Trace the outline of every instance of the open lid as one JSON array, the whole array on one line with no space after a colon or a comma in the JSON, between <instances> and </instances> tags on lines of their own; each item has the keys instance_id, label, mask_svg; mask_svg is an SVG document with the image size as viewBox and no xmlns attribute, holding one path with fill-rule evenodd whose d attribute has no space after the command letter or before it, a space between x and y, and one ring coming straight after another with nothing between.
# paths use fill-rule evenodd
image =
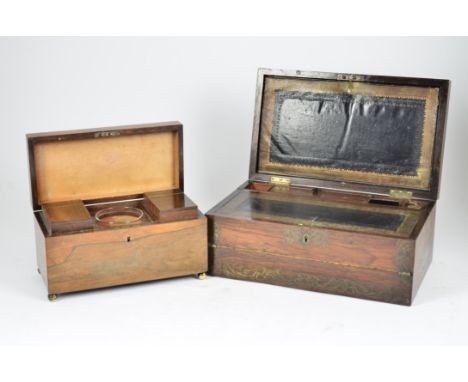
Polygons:
<instances>
[{"instance_id":1,"label":"open lid","mask_svg":"<svg viewBox=\"0 0 468 382\"><path fill-rule=\"evenodd\" d=\"M413 198L437 200L449 87L449 80L396 77L258 69L256 102L250 168L250 181L270 181L272 177L286 177L294 185L346 190L375 194L388 195L393 189L411 191Z\"/></svg>"},{"instance_id":2,"label":"open lid","mask_svg":"<svg viewBox=\"0 0 468 382\"><path fill-rule=\"evenodd\" d=\"M96 200L137 195L151 191L175 189L183 190L183 148L182 125L178 122L163 123L105 128L33 134L27 135L33 208L38 210L45 203L75 200Z\"/></svg>"}]
</instances>

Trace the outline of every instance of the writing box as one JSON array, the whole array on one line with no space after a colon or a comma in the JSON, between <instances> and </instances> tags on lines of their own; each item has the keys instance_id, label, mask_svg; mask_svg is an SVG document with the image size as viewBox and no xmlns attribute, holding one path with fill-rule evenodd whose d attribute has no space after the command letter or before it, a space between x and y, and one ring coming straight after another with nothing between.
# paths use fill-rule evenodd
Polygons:
<instances>
[{"instance_id":1,"label":"writing box","mask_svg":"<svg viewBox=\"0 0 468 382\"><path fill-rule=\"evenodd\" d=\"M436 203L438 195L449 87L448 80L260 69L258 76L249 179L225 199L207 213L209 220L209 269L215 275L407 305L411 304L432 259Z\"/></svg>"}]
</instances>

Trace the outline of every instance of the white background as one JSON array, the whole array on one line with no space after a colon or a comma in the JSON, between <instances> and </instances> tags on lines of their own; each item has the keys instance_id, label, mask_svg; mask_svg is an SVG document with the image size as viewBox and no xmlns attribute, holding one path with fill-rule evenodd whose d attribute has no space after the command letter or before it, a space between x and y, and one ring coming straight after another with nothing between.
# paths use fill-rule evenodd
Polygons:
<instances>
[{"instance_id":1,"label":"white background","mask_svg":"<svg viewBox=\"0 0 468 382\"><path fill-rule=\"evenodd\" d=\"M363 344L384 345L468 344L468 262L467 249L468 204L467 199L468 39L442 38L1 38L0 43L0 168L2 212L0 219L0 345L182 344L233 345L308 345ZM160 121L179 120L184 124L185 190L204 213L247 178L257 67L441 78L451 79L452 84L441 189L436 226L434 259L412 307L406 307L253 283L211 277L202 282L191 277L63 296L55 303L48 303L45 286L37 272L25 133L87 128Z\"/></svg>"}]
</instances>

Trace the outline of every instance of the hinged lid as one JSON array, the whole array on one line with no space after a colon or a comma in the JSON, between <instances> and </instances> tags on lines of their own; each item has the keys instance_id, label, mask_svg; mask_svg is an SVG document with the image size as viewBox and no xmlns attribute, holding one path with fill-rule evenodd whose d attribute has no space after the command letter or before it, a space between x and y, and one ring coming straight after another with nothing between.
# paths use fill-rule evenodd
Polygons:
<instances>
[{"instance_id":1,"label":"hinged lid","mask_svg":"<svg viewBox=\"0 0 468 382\"><path fill-rule=\"evenodd\" d=\"M183 190L183 152L182 125L178 122L163 123L47 133L27 134L33 207L38 210L43 204L71 200L92 200L137 195L151 191L174 189Z\"/></svg>"},{"instance_id":2,"label":"hinged lid","mask_svg":"<svg viewBox=\"0 0 468 382\"><path fill-rule=\"evenodd\" d=\"M274 178L290 179L292 185L337 189L390 196L390 190L401 189L412 192L412 198L437 200L449 87L448 80L292 71L260 69L258 73L256 103L250 167L250 180L270 182Z\"/></svg>"}]
</instances>

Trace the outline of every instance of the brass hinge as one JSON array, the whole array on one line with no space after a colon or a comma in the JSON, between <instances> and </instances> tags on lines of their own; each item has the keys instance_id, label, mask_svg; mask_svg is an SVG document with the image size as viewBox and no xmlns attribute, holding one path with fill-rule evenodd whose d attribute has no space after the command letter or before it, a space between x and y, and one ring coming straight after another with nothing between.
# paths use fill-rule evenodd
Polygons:
<instances>
[{"instance_id":1,"label":"brass hinge","mask_svg":"<svg viewBox=\"0 0 468 382\"><path fill-rule=\"evenodd\" d=\"M274 176L273 175L270 179L270 183L273 185L285 187L289 187L291 182L290 178Z\"/></svg>"},{"instance_id":2,"label":"brass hinge","mask_svg":"<svg viewBox=\"0 0 468 382\"><path fill-rule=\"evenodd\" d=\"M389 196L396 199L401 200L410 201L412 198L413 193L410 191L405 191L401 190L391 189L389 193Z\"/></svg>"},{"instance_id":3,"label":"brass hinge","mask_svg":"<svg viewBox=\"0 0 468 382\"><path fill-rule=\"evenodd\" d=\"M391 189L389 193L389 197L396 199L406 205L410 208L415 209L419 209L422 207L421 203L412 200L413 194L411 191L407 191L394 189Z\"/></svg>"}]
</instances>

